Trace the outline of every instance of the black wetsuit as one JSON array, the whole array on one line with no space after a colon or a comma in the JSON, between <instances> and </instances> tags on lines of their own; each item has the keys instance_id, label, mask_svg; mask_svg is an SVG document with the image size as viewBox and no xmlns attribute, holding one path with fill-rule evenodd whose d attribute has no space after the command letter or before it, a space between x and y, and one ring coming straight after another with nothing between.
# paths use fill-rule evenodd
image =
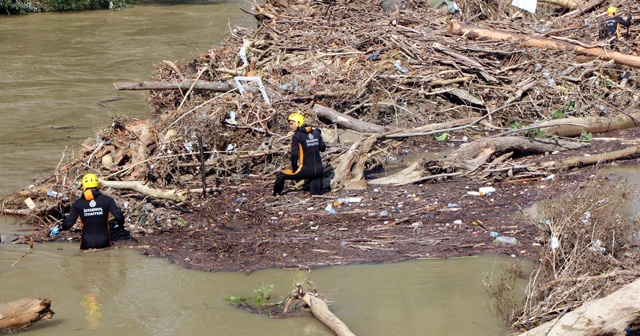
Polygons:
<instances>
[{"instance_id":1,"label":"black wetsuit","mask_svg":"<svg viewBox=\"0 0 640 336\"><path fill-rule=\"evenodd\" d=\"M69 216L65 219L62 225L62 229L66 230L72 227L79 216L82 223L82 229L80 249L101 248L112 246L110 232L109 218L112 213L116 224L122 226L124 223L124 215L113 199L107 195L101 194L99 190L95 189L87 189L82 196L73 203Z\"/></svg>"},{"instance_id":2,"label":"black wetsuit","mask_svg":"<svg viewBox=\"0 0 640 336\"><path fill-rule=\"evenodd\" d=\"M620 26L625 26L623 27L629 28L631 24L631 16L629 15L626 20L619 16L614 16L608 18L602 22L599 34L599 39L604 39L618 34Z\"/></svg>"},{"instance_id":3,"label":"black wetsuit","mask_svg":"<svg viewBox=\"0 0 640 336\"><path fill-rule=\"evenodd\" d=\"M286 169L277 173L273 194L277 195L281 193L284 187L285 180L301 180L306 179L310 180L309 185L310 191L312 195L322 194L323 166L320 153L326 150L326 145L322 137L320 129L313 129L307 126L302 126L297 129L292 137L291 152L291 163L292 169Z\"/></svg>"}]
</instances>

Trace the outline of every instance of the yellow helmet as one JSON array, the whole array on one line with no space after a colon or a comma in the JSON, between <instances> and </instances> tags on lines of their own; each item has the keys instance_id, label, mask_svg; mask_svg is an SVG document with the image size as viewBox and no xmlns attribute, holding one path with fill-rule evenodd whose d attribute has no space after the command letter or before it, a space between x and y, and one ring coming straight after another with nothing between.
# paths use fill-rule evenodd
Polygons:
<instances>
[{"instance_id":1,"label":"yellow helmet","mask_svg":"<svg viewBox=\"0 0 640 336\"><path fill-rule=\"evenodd\" d=\"M617 8L612 6L609 6L607 10L607 12L608 16L612 16L616 15L617 11Z\"/></svg>"},{"instance_id":2,"label":"yellow helmet","mask_svg":"<svg viewBox=\"0 0 640 336\"><path fill-rule=\"evenodd\" d=\"M287 119L289 121L294 121L297 127L300 127L305 124L305 120L303 115L299 113L296 112L289 115Z\"/></svg>"},{"instance_id":3,"label":"yellow helmet","mask_svg":"<svg viewBox=\"0 0 640 336\"><path fill-rule=\"evenodd\" d=\"M83 190L85 190L91 188L97 188L99 185L98 177L94 174L90 173L85 175L84 175L82 179L82 186Z\"/></svg>"}]
</instances>

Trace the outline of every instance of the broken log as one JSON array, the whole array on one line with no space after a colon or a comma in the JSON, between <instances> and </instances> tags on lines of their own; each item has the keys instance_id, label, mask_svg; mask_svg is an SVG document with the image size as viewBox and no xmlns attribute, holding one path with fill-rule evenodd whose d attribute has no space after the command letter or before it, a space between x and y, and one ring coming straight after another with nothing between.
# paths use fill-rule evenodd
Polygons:
<instances>
[{"instance_id":1,"label":"broken log","mask_svg":"<svg viewBox=\"0 0 640 336\"><path fill-rule=\"evenodd\" d=\"M420 182L437 177L450 177L462 175L472 176L482 176L481 167L486 164L493 158L510 152L519 153L540 153L566 150L582 147L586 144L565 141L558 139L542 139L510 136L497 138L484 138L470 143L460 148L444 159L429 162L419 161L397 173L386 177L368 181L371 185L393 185L397 186ZM434 168L445 173L437 175L432 175L428 172ZM427 163L431 167L426 167Z\"/></svg>"},{"instance_id":2,"label":"broken log","mask_svg":"<svg viewBox=\"0 0 640 336\"><path fill-rule=\"evenodd\" d=\"M555 320L550 321L524 333L519 336L557 336L561 335L565 336L592 335L625 335L624 331L629 325L640 317L640 278L631 283L624 286L613 293L603 298L586 302L578 308L566 314L562 314Z\"/></svg>"},{"instance_id":3,"label":"broken log","mask_svg":"<svg viewBox=\"0 0 640 336\"><path fill-rule=\"evenodd\" d=\"M576 2L569 0L538 0L542 3L545 3L562 7L569 9L574 9L578 7L579 6Z\"/></svg>"},{"instance_id":4,"label":"broken log","mask_svg":"<svg viewBox=\"0 0 640 336\"><path fill-rule=\"evenodd\" d=\"M507 40L519 43L526 46L543 49L574 52L578 54L587 55L598 57L604 60L612 60L619 64L640 68L640 56L629 55L614 51L609 51L595 47L587 47L573 44L563 41L526 35L518 33L514 33L478 28L464 25L456 21L452 21L449 28L449 32L453 34L466 36L473 39Z\"/></svg>"},{"instance_id":5,"label":"broken log","mask_svg":"<svg viewBox=\"0 0 640 336\"><path fill-rule=\"evenodd\" d=\"M567 137L579 136L582 132L591 133L600 133L638 127L640 126L640 113L631 113L629 114L620 114L608 117L595 117L573 118L565 118L552 120L533 125L544 129L544 133Z\"/></svg>"},{"instance_id":6,"label":"broken log","mask_svg":"<svg viewBox=\"0 0 640 336\"><path fill-rule=\"evenodd\" d=\"M355 336L345 324L330 311L325 301L321 299L311 295L309 293L305 293L301 298L310 308L315 317L332 330L339 336Z\"/></svg>"},{"instance_id":7,"label":"broken log","mask_svg":"<svg viewBox=\"0 0 640 336\"><path fill-rule=\"evenodd\" d=\"M366 133L380 134L389 131L386 127L381 126L362 121L339 112L333 109L316 104L314 104L313 109L317 116L326 119L339 126L359 132Z\"/></svg>"},{"instance_id":8,"label":"broken log","mask_svg":"<svg viewBox=\"0 0 640 336\"><path fill-rule=\"evenodd\" d=\"M54 313L50 308L51 304L51 300L48 298L26 298L20 300L0 305L0 331L9 330L17 330L29 327L38 321L51 319Z\"/></svg>"},{"instance_id":9,"label":"broken log","mask_svg":"<svg viewBox=\"0 0 640 336\"><path fill-rule=\"evenodd\" d=\"M640 146L632 146L621 150L588 156L589 157L581 156L573 157L561 160L542 163L541 168L549 170L554 170L571 168L595 164L599 163L612 161L628 157L632 157L640 154Z\"/></svg>"},{"instance_id":10,"label":"broken log","mask_svg":"<svg viewBox=\"0 0 640 336\"><path fill-rule=\"evenodd\" d=\"M343 188L349 190L359 190L366 189L366 183L364 179L364 170L369 151L377 139L377 136L372 136L362 141L358 141L351 146L346 152L338 156L331 161L331 164L334 168L335 175L331 182L331 186L332 190L337 190Z\"/></svg>"},{"instance_id":11,"label":"broken log","mask_svg":"<svg viewBox=\"0 0 640 336\"><path fill-rule=\"evenodd\" d=\"M237 88L236 87L235 83L219 82L210 82L208 81L187 79L179 82L142 81L140 82L122 82L114 83L115 88L118 90L175 90L179 89L188 90L193 86L193 89L200 90L206 90L220 92L226 92Z\"/></svg>"}]
</instances>

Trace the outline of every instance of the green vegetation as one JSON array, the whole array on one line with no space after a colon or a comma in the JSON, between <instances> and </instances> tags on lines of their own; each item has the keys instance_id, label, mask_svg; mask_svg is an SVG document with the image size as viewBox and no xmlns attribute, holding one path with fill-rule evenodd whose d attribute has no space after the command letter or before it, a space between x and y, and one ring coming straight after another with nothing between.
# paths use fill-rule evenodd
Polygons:
<instances>
[{"instance_id":1,"label":"green vegetation","mask_svg":"<svg viewBox=\"0 0 640 336\"><path fill-rule=\"evenodd\" d=\"M258 304L262 305L267 303L271 298L271 293L274 289L274 284L266 284L261 282L259 287L254 290L255 298L254 296L254 301ZM245 302L249 299L241 295L236 296L230 296L225 299L231 302L238 303ZM281 303L279 301L276 305Z\"/></svg>"},{"instance_id":2,"label":"green vegetation","mask_svg":"<svg viewBox=\"0 0 640 336\"><path fill-rule=\"evenodd\" d=\"M261 282L259 288L253 290L256 295L255 300L258 303L264 303L270 300L271 296L270 292L272 292L274 288L274 284L266 284Z\"/></svg>"},{"instance_id":3,"label":"green vegetation","mask_svg":"<svg viewBox=\"0 0 640 336\"><path fill-rule=\"evenodd\" d=\"M555 119L560 119L565 117L565 114L569 113L573 111L575 107L575 101L574 101L570 99L566 102L564 107L562 109L558 109L552 114L552 118Z\"/></svg>"},{"instance_id":4,"label":"green vegetation","mask_svg":"<svg viewBox=\"0 0 640 336\"><path fill-rule=\"evenodd\" d=\"M580 141L583 142L592 142L590 141L594 138L593 137L592 133L588 133L583 131L580 136Z\"/></svg>"},{"instance_id":5,"label":"green vegetation","mask_svg":"<svg viewBox=\"0 0 640 336\"><path fill-rule=\"evenodd\" d=\"M129 5L135 4L139 0L32 0L0 0L0 14L12 15L17 14L23 14L39 12L74 11L104 9L118 10Z\"/></svg>"}]
</instances>

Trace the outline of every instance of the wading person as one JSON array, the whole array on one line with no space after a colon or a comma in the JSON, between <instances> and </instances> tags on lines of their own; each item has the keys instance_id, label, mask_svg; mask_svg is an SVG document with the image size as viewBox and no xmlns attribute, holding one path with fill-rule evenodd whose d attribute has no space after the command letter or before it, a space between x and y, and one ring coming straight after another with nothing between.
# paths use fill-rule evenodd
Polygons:
<instances>
[{"instance_id":1,"label":"wading person","mask_svg":"<svg viewBox=\"0 0 640 336\"><path fill-rule=\"evenodd\" d=\"M61 226L56 226L51 230L51 234L57 234L57 230L67 230L71 228L79 217L82 223L82 228L80 249L90 249L110 247L112 245L111 234L112 230L121 230L124 223L124 216L121 210L112 198L103 194L98 190L99 184L98 177L94 174L89 173L83 176L82 183L83 195L75 201L72 205L69 216L64 220ZM114 218L110 220L112 214Z\"/></svg>"},{"instance_id":2,"label":"wading person","mask_svg":"<svg viewBox=\"0 0 640 336\"><path fill-rule=\"evenodd\" d=\"M322 137L320 129L307 126L305 124L304 116L299 113L293 113L288 117L289 129L294 132L291 142L291 169L287 169L277 172L274 185L273 196L281 195L286 180L309 180L309 189L312 195L318 195L322 193L323 187L323 166L320 153L326 151L326 145Z\"/></svg>"}]
</instances>

